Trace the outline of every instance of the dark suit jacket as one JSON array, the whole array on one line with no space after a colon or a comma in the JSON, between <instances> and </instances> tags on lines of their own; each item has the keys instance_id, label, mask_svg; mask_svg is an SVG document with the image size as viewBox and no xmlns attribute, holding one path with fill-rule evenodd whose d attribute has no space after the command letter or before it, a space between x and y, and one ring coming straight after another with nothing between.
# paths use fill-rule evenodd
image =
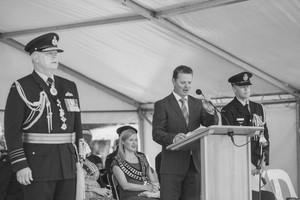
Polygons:
<instances>
[{"instance_id":1,"label":"dark suit jacket","mask_svg":"<svg viewBox=\"0 0 300 200\"><path fill-rule=\"evenodd\" d=\"M222 108L222 113L224 116L222 116L222 124L224 125L247 126L252 126L252 122L253 114L256 114L264 121L265 118L262 105L249 100L249 104L251 113L249 115L249 112L243 106L236 97L232 100L232 101ZM260 150L259 141L255 141L252 137L251 146L251 158L252 162L256 167L260 158ZM267 146L262 149L265 153L265 160L267 165L269 165L269 151L270 145ZM264 130L264 135L269 144L269 135L267 126L265 123ZM224 118L225 115L226 119Z\"/></svg>"},{"instance_id":2,"label":"dark suit jacket","mask_svg":"<svg viewBox=\"0 0 300 200\"><path fill-rule=\"evenodd\" d=\"M189 125L187 125L181 110L177 101L173 93L165 98L156 102L154 106L153 123L152 122L153 128L153 140L162 146L162 158L161 163L160 174L185 174L189 168L190 160L190 151L184 150L173 151L171 150L166 150L167 146L173 143L174 136L179 133L187 133L197 129L200 125L209 126L217 123L218 119L217 115L211 115L206 112L203 107L201 100L190 96L188 97L189 119ZM197 170L200 174L200 151L194 150L192 153L194 162Z\"/></svg>"},{"instance_id":3,"label":"dark suit jacket","mask_svg":"<svg viewBox=\"0 0 300 200\"><path fill-rule=\"evenodd\" d=\"M43 180L56 180L72 178L76 177L76 154L74 146L72 143L66 144L35 144L23 143L22 138L22 132L35 133L43 133L48 134L55 133L69 133L76 132L76 141L82 137L81 121L80 112L72 112L67 110L65 99L75 99L79 101L77 89L75 83L58 76L54 76L55 87L59 93L55 96L51 95L49 88L40 76L34 71L33 73L18 80L22 87L28 101L33 102L38 102L40 98L40 92L45 91L51 104L53 128L51 133L48 133L47 117L46 106L38 121L33 126L27 130L23 129L23 124L32 111L23 101L18 92L14 83L11 88L8 97L5 110L5 136L10 157L12 163L13 171L16 172L24 168L29 166L33 173L33 177L34 181ZM58 105L57 104L57 99L59 99L65 114L67 129L62 131L61 127L62 123ZM36 117L40 112L37 112L32 116Z\"/></svg>"}]
</instances>

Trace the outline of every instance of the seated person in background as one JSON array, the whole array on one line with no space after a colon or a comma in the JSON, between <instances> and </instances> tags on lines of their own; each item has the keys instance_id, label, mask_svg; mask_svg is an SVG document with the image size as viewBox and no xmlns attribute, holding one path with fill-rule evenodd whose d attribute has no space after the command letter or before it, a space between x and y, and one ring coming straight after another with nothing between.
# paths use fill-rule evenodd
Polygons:
<instances>
[{"instance_id":1,"label":"seated person in background","mask_svg":"<svg viewBox=\"0 0 300 200\"><path fill-rule=\"evenodd\" d=\"M159 199L159 183L155 181L155 179L153 175L146 157L144 154L138 154L137 151L138 144L136 131L131 129L127 129L121 132L119 142L119 146L118 155L114 157L114 159L111 165L113 173L118 181L120 187L118 188L120 197L121 200L150 200L152 196Z\"/></svg>"},{"instance_id":2,"label":"seated person in background","mask_svg":"<svg viewBox=\"0 0 300 200\"><path fill-rule=\"evenodd\" d=\"M6 147L4 139L5 138L0 136L0 200L24 200L22 186L17 180L16 177L16 173L13 173L12 167L10 161Z\"/></svg>"},{"instance_id":3,"label":"seated person in background","mask_svg":"<svg viewBox=\"0 0 300 200\"><path fill-rule=\"evenodd\" d=\"M109 177L111 177L112 173L111 168L111 164L114 159L114 158L118 153L118 147L119 139L115 141L114 150L112 153L107 155L105 162L105 168L107 172ZM129 126L123 126L119 127L116 131L116 132L120 138L121 133L125 130L132 130L136 133L137 133L137 129L133 128L135 127Z\"/></svg>"},{"instance_id":4,"label":"seated person in background","mask_svg":"<svg viewBox=\"0 0 300 200\"><path fill-rule=\"evenodd\" d=\"M102 161L102 158L100 157L101 151L101 145L100 141L96 140L98 141L92 141L90 147L91 145L91 150L92 152L91 157L92 155L94 160L95 159L96 164L99 169L99 170L103 171L104 165Z\"/></svg>"},{"instance_id":5,"label":"seated person in background","mask_svg":"<svg viewBox=\"0 0 300 200\"><path fill-rule=\"evenodd\" d=\"M92 141L92 133L88 130L83 130L83 134L85 135L86 141L91 141L88 143L91 150L91 154L87 156L87 159L96 165L100 173L100 175L97 181L101 187L105 187L108 185L105 180L104 181L102 176L103 168L103 164L102 159L98 156L97 156L99 153L99 143L96 141Z\"/></svg>"},{"instance_id":6,"label":"seated person in background","mask_svg":"<svg viewBox=\"0 0 300 200\"><path fill-rule=\"evenodd\" d=\"M105 167L107 173L110 178L113 172L112 171L111 164L114 159L114 157L118 154L119 142L119 137L116 141L115 139L114 147L114 151L111 153L107 155L105 162ZM122 126L117 129L116 132L120 138L121 133L125 130L129 130L130 129L137 133L138 131L134 127L126 125L127 126Z\"/></svg>"},{"instance_id":7,"label":"seated person in background","mask_svg":"<svg viewBox=\"0 0 300 200\"><path fill-rule=\"evenodd\" d=\"M101 188L101 184L98 183L99 181L98 179L100 178L100 183L102 183L99 170L95 163L93 163L90 159L91 155L87 155L87 156L83 164L83 166L85 177L85 190L86 200L100 199L107 200L113 200L111 190L108 189L103 186ZM83 136L87 144L91 145L92 136L91 132L88 130L83 130Z\"/></svg>"}]
</instances>

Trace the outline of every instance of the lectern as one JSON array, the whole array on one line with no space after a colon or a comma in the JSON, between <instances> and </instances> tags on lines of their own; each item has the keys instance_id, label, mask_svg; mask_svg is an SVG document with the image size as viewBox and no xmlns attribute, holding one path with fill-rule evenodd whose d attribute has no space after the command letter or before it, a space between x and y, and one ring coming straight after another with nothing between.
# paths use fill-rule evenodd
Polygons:
<instances>
[{"instance_id":1,"label":"lectern","mask_svg":"<svg viewBox=\"0 0 300 200\"><path fill-rule=\"evenodd\" d=\"M201 153L201 200L252 200L251 183L250 174L251 176L251 160L250 137L254 135L256 131L261 131L265 128L261 127L235 126L223 126L213 125L215 126L201 127L192 132L187 134L188 136L184 139L167 147L168 150L193 150L198 149ZM240 147L235 146L228 135L228 132L233 132L234 136L234 142L238 145L246 144L244 146Z\"/></svg>"}]
</instances>

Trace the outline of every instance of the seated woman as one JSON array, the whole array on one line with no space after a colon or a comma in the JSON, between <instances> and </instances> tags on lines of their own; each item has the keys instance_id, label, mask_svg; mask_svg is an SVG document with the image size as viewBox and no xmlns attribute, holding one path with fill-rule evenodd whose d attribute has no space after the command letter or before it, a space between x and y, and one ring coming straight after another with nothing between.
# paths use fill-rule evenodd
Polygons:
<instances>
[{"instance_id":1,"label":"seated woman","mask_svg":"<svg viewBox=\"0 0 300 200\"><path fill-rule=\"evenodd\" d=\"M85 192L86 200L113 200L111 190L108 189L104 187L101 187L98 181L100 174L99 170L95 163L94 163L90 160L89 159L89 155L88 155L83 163L83 167L85 176ZM91 132L88 130L84 130L83 132L83 136L87 144L89 145L91 144L92 136Z\"/></svg>"},{"instance_id":2,"label":"seated woman","mask_svg":"<svg viewBox=\"0 0 300 200\"><path fill-rule=\"evenodd\" d=\"M119 146L118 155L114 159L111 165L113 173L117 180L119 184L119 195L121 200L150 200L155 198L159 198L159 183L155 180L153 175L150 169L150 166L145 155L143 154L137 154L138 141L137 140L137 134L134 130L128 129L122 132L120 136L119 142Z\"/></svg>"}]
</instances>

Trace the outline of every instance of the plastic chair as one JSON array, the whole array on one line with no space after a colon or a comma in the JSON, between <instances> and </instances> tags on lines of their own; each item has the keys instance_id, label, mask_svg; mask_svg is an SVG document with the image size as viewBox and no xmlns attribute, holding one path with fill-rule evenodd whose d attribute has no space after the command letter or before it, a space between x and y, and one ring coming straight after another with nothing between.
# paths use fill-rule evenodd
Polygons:
<instances>
[{"instance_id":1,"label":"plastic chair","mask_svg":"<svg viewBox=\"0 0 300 200\"><path fill-rule=\"evenodd\" d=\"M285 200L282 194L282 191L279 182L279 180L283 181L286 183L290 193L290 197L293 197L298 198L296 194L293 186L289 176L284 170L278 169L268 169L267 171L266 169L266 174L271 186L271 188L277 200Z\"/></svg>"},{"instance_id":2,"label":"plastic chair","mask_svg":"<svg viewBox=\"0 0 300 200\"><path fill-rule=\"evenodd\" d=\"M117 187L119 184L115 176L114 175L113 173L111 179L112 180L112 184L115 191L116 197L117 200L120 200L119 195L117 188Z\"/></svg>"}]
</instances>

